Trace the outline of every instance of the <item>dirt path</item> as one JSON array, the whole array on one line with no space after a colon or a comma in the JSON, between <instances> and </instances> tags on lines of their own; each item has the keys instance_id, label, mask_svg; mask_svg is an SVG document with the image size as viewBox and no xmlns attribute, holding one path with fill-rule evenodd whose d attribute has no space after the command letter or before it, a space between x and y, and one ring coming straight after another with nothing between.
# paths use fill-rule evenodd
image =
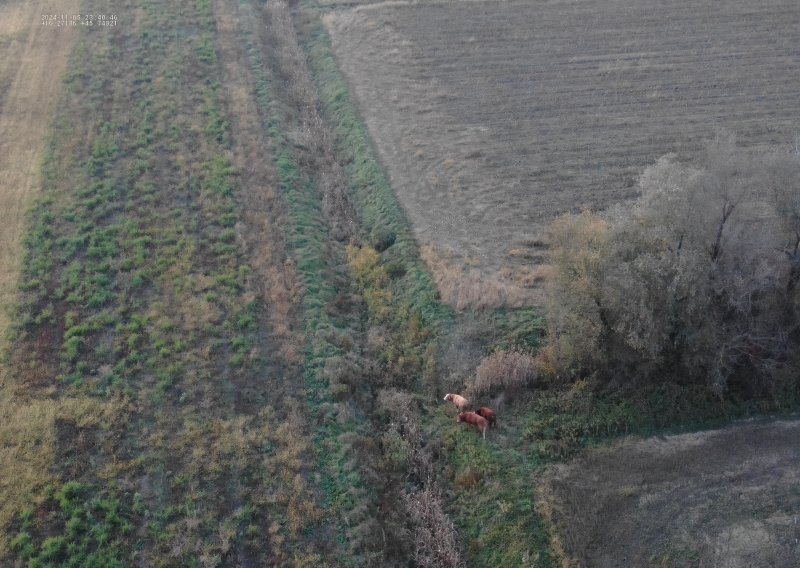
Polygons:
<instances>
[{"instance_id":1,"label":"dirt path","mask_svg":"<svg viewBox=\"0 0 800 568\"><path fill-rule=\"evenodd\" d=\"M541 304L541 283L548 273L548 224L557 216L587 208L598 211L636 196L638 175L661 155L675 151L682 159L692 158L717 126L730 129L743 146L772 146L793 143L797 130L797 46L800 15L796 2L773 0L757 3L727 0L723 11L716 5L680 1L665 3L652 0L618 3L589 0L580 2L327 2L325 21L339 63L397 195L410 220L445 301L459 306Z\"/></svg>"},{"instance_id":2,"label":"dirt path","mask_svg":"<svg viewBox=\"0 0 800 568\"><path fill-rule=\"evenodd\" d=\"M539 491L566 553L582 566L601 567L643 566L712 566L732 568L751 566L795 567L800 556L800 493L797 486L800 481L800 420L765 423L748 422L712 431L625 441L614 447L589 451L571 463L555 467Z\"/></svg>"},{"instance_id":3,"label":"dirt path","mask_svg":"<svg viewBox=\"0 0 800 568\"><path fill-rule=\"evenodd\" d=\"M55 2L15 2L0 8L0 45L2 49L0 79L12 77L10 66L17 66L8 90L2 87L2 111L0 115L0 338L5 336L5 331L10 321L9 313L16 293L22 254L22 237L25 225L25 214L40 189L40 167L45 136L58 100L61 75L65 68L73 40L77 37L78 30L59 27L45 27L41 25L41 15L51 13L79 13L79 2L70 0ZM19 43L24 36L24 47Z\"/></svg>"},{"instance_id":4,"label":"dirt path","mask_svg":"<svg viewBox=\"0 0 800 568\"><path fill-rule=\"evenodd\" d=\"M59 96L61 79L76 32L67 28L41 27L41 15L48 13L77 13L79 3L75 1L35 2L16 1L0 5L0 357L6 349L6 331L10 322L20 274L26 213L41 188L40 168L45 139ZM60 405L52 401L32 401L18 397L0 365L0 461L8 465L4 470L5 479L0 484L0 559L7 552L6 528L11 518L29 497L29 492L46 481L53 457L55 416L70 411L69 405Z\"/></svg>"}]
</instances>

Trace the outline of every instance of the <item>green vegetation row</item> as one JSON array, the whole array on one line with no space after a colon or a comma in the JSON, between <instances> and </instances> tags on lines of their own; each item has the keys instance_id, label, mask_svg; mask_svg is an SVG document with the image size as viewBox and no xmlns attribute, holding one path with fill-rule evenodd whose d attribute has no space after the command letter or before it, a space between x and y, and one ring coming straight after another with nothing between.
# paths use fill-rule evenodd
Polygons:
<instances>
[{"instance_id":1,"label":"green vegetation row","mask_svg":"<svg viewBox=\"0 0 800 568\"><path fill-rule=\"evenodd\" d=\"M452 309L438 301L438 292L429 271L421 259L411 227L389 183L385 172L375 154L369 134L350 97L347 85L338 67L330 45L330 40L317 14L313 11L313 3L304 13L307 23L303 33L312 70L326 118L331 125L341 154L340 161L345 164L353 194L368 242L383 254L382 260L394 277L392 287L394 293L413 310L418 310L425 321L426 326L449 328L453 315Z\"/></svg>"},{"instance_id":2,"label":"green vegetation row","mask_svg":"<svg viewBox=\"0 0 800 568\"><path fill-rule=\"evenodd\" d=\"M291 102L277 75L282 71L276 53L259 33L259 24L266 16L259 7L243 0L238 5L243 15L241 39L254 83L256 103L266 132L272 143L280 190L287 206L288 220L285 231L287 245L295 259L303 286L304 372L307 407L314 430L314 456L321 479L326 514L338 524L336 565L353 566L374 560L381 542L370 541L369 524L376 512L368 508L378 500L378 493L373 480L365 478L359 462L369 456L357 456L352 441L368 437L368 425L358 413L348 412L344 401L349 395L328 382L326 367L342 359L354 345L360 322L357 306L346 301L347 275L344 269L344 248L331 237L329 222L322 210L322 199L313 172L303 167L297 148L289 141L287 134L299 118L291 112Z\"/></svg>"}]
</instances>

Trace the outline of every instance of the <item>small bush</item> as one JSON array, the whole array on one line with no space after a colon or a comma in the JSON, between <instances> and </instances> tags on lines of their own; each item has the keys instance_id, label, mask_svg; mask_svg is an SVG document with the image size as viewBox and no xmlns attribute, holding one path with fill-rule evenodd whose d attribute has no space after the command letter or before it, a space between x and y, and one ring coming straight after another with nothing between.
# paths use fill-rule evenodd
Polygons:
<instances>
[{"instance_id":1,"label":"small bush","mask_svg":"<svg viewBox=\"0 0 800 568\"><path fill-rule=\"evenodd\" d=\"M371 317L378 321L388 318L390 314L392 297L392 293L388 286L389 277L384 267L381 263L379 254L374 250L367 247L361 248L353 246L347 246L347 253L350 270L353 278L362 290L364 298L367 303Z\"/></svg>"},{"instance_id":2,"label":"small bush","mask_svg":"<svg viewBox=\"0 0 800 568\"><path fill-rule=\"evenodd\" d=\"M359 384L364 380L364 362L353 354L349 354L344 356L334 356L326 359L323 371L323 375L329 382L330 386L342 385L346 385L352 389L357 388Z\"/></svg>"},{"instance_id":3,"label":"small bush","mask_svg":"<svg viewBox=\"0 0 800 568\"><path fill-rule=\"evenodd\" d=\"M414 396L408 392L392 388L380 390L377 397L376 414L387 422L389 422L395 419L403 420L418 413L419 411L417 402Z\"/></svg>"},{"instance_id":4,"label":"small bush","mask_svg":"<svg viewBox=\"0 0 800 568\"><path fill-rule=\"evenodd\" d=\"M406 269L402 262L397 261L393 261L386 264L385 269L389 277L393 279L400 278L406 274Z\"/></svg>"},{"instance_id":5,"label":"small bush","mask_svg":"<svg viewBox=\"0 0 800 568\"><path fill-rule=\"evenodd\" d=\"M380 444L385 465L391 471L397 473L404 473L407 469L411 451L409 443L400 433L397 428L390 428L390 430L383 433Z\"/></svg>"},{"instance_id":6,"label":"small bush","mask_svg":"<svg viewBox=\"0 0 800 568\"><path fill-rule=\"evenodd\" d=\"M500 390L513 392L531 385L538 376L536 362L534 358L525 353L517 351L504 351L500 350L483 359L477 370L477 377L469 389L470 395L478 395Z\"/></svg>"},{"instance_id":7,"label":"small bush","mask_svg":"<svg viewBox=\"0 0 800 568\"><path fill-rule=\"evenodd\" d=\"M388 282L388 276L385 269L381 264L380 257L377 252L371 249L352 246L347 246L347 256L353 278L361 288L377 288L386 286Z\"/></svg>"}]
</instances>

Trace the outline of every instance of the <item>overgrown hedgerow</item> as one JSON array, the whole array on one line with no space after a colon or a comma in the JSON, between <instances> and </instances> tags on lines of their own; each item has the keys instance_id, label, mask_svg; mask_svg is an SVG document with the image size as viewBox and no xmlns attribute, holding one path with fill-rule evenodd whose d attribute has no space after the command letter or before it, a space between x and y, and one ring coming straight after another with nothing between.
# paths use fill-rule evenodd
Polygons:
<instances>
[{"instance_id":1,"label":"overgrown hedgerow","mask_svg":"<svg viewBox=\"0 0 800 568\"><path fill-rule=\"evenodd\" d=\"M738 148L730 134L719 133L696 166L683 165L668 155L646 170L639 181L642 195L632 206L618 207L603 216L587 212L563 218L554 223L552 261L556 271L549 293L548 316L549 348L561 375L568 378L588 376L617 385L668 382L704 384L720 395L727 393L743 398L761 398L796 391L800 342L800 155L787 153L758 153Z\"/></svg>"}]
</instances>

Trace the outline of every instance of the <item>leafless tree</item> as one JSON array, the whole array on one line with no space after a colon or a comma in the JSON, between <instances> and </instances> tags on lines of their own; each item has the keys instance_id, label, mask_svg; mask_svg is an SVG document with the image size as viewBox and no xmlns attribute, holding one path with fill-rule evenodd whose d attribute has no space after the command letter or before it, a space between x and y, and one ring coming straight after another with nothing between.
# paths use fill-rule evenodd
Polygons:
<instances>
[{"instance_id":1,"label":"leafless tree","mask_svg":"<svg viewBox=\"0 0 800 568\"><path fill-rule=\"evenodd\" d=\"M704 381L721 393L733 385L750 395L762 394L777 377L798 366L796 353L800 337L798 281L800 277L800 157L790 152L765 154L738 148L730 135L721 132L707 147L698 166L685 165L666 155L640 177L641 196L635 203L618 206L602 217L588 212L559 219L553 226L555 276L548 295L550 340L562 375L595 374L621 380L678 380Z\"/></svg>"}]
</instances>

